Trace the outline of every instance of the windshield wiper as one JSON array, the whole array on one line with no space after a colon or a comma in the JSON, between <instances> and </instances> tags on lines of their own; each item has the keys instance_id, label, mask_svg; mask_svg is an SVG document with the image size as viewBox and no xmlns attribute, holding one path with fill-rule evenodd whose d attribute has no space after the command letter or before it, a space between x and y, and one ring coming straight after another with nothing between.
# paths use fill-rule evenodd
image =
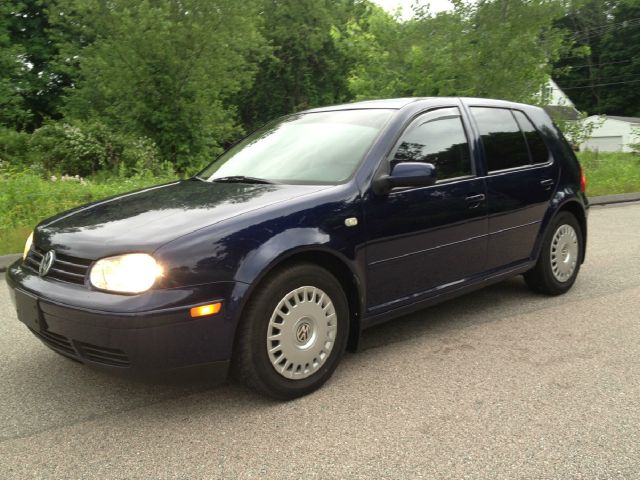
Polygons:
<instances>
[{"instance_id":1,"label":"windshield wiper","mask_svg":"<svg viewBox=\"0 0 640 480\"><path fill-rule=\"evenodd\" d=\"M215 178L212 180L213 182L228 183L239 183L262 184L274 184L275 182L268 180L254 177L237 175L238 176L230 176Z\"/></svg>"}]
</instances>

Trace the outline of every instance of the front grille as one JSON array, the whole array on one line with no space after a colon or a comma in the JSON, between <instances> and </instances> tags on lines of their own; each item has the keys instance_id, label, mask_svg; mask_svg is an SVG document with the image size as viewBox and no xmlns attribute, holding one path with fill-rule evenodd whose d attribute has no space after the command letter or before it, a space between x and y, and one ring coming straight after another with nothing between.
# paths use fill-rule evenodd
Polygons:
<instances>
[{"instance_id":1,"label":"front grille","mask_svg":"<svg viewBox=\"0 0 640 480\"><path fill-rule=\"evenodd\" d=\"M80 351L82 357L95 362L113 366L124 367L128 367L130 364L127 355L121 350L102 347L80 342L74 342Z\"/></svg>"},{"instance_id":2,"label":"front grille","mask_svg":"<svg viewBox=\"0 0 640 480\"><path fill-rule=\"evenodd\" d=\"M56 252L55 260L46 277L69 283L84 285L87 272L92 260L75 257ZM30 250L24 263L25 266L37 274L45 252L34 246Z\"/></svg>"}]
</instances>

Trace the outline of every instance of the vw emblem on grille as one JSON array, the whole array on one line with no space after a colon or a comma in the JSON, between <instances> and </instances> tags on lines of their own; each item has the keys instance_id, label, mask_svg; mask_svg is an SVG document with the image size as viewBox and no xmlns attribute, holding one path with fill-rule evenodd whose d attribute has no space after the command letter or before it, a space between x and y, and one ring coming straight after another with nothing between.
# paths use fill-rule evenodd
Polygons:
<instances>
[{"instance_id":1,"label":"vw emblem on grille","mask_svg":"<svg viewBox=\"0 0 640 480\"><path fill-rule=\"evenodd\" d=\"M303 322L298 327L296 333L296 338L298 342L303 343L307 342L309 338L310 332L310 328L311 328L309 323Z\"/></svg>"},{"instance_id":2,"label":"vw emblem on grille","mask_svg":"<svg viewBox=\"0 0 640 480\"><path fill-rule=\"evenodd\" d=\"M46 276L51 268L55 260L55 251L50 249L44 256L40 264L38 272L41 277Z\"/></svg>"}]
</instances>

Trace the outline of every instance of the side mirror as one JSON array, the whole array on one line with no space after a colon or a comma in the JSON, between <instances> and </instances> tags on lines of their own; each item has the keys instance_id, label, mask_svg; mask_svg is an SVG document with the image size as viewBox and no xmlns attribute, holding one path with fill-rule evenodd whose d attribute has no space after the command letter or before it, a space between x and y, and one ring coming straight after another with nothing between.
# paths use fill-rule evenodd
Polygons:
<instances>
[{"instance_id":1,"label":"side mirror","mask_svg":"<svg viewBox=\"0 0 640 480\"><path fill-rule=\"evenodd\" d=\"M432 163L412 162L403 162L395 165L392 170L390 175L384 175L375 180L373 187L376 193L387 193L392 189L397 187L428 186L435 184L437 176L436 168Z\"/></svg>"}]
</instances>

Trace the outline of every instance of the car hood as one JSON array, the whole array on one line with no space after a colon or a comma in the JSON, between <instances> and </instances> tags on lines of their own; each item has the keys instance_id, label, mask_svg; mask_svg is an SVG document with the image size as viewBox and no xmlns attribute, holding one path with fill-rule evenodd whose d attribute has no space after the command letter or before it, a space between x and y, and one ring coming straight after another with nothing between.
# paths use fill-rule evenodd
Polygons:
<instances>
[{"instance_id":1,"label":"car hood","mask_svg":"<svg viewBox=\"0 0 640 480\"><path fill-rule=\"evenodd\" d=\"M328 186L225 183L212 183L195 180L185 180L118 196L66 212L41 223L36 231L36 245L43 250L54 249L62 253L83 258L96 258L120 253L137 251L151 252L166 243L191 232L275 203L286 202L326 188Z\"/></svg>"}]
</instances>

